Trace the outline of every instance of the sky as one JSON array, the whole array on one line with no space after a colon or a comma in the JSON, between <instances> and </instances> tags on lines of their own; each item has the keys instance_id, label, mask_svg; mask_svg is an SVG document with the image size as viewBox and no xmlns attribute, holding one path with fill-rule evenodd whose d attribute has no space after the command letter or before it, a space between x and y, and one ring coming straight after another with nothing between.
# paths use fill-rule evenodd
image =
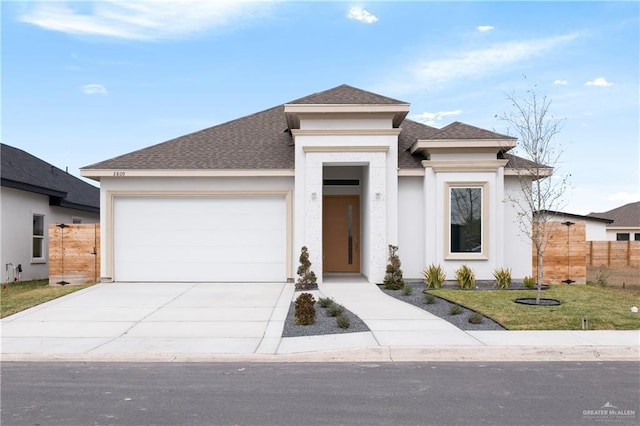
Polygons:
<instances>
[{"instance_id":1,"label":"sky","mask_svg":"<svg viewBox=\"0 0 640 426\"><path fill-rule=\"evenodd\" d=\"M99 1L1 1L2 85L1 142L19 148L79 177L82 167L345 84L411 103L410 118L439 128L458 121L506 134L508 125L498 117L514 111L506 96L524 99L530 90L550 100L549 114L563 125L553 144L563 152L555 167L558 178L569 176L569 186L559 210L576 214L605 211L640 199L639 87L640 77L640 4L636 2L443 2L201 1L103 0Z\"/></svg>"}]
</instances>

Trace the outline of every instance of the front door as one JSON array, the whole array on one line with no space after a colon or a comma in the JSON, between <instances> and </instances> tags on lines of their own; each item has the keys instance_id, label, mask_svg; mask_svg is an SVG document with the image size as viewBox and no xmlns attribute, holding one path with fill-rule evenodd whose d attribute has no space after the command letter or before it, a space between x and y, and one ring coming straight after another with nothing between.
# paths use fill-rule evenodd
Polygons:
<instances>
[{"instance_id":1,"label":"front door","mask_svg":"<svg viewBox=\"0 0 640 426\"><path fill-rule=\"evenodd\" d=\"M360 272L360 200L358 195L325 195L323 199L323 272Z\"/></svg>"}]
</instances>

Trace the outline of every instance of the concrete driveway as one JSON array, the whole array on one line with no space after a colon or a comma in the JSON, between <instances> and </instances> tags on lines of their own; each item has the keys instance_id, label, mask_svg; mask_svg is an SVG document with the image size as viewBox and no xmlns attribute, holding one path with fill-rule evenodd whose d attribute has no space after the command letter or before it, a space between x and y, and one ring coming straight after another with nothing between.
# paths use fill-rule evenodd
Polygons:
<instances>
[{"instance_id":1,"label":"concrete driveway","mask_svg":"<svg viewBox=\"0 0 640 426\"><path fill-rule=\"evenodd\" d=\"M113 283L96 285L68 296L35 307L2 320L2 354L9 354L131 354L250 354L275 353L279 344L283 326L294 292L293 286L282 283Z\"/></svg>"}]
</instances>

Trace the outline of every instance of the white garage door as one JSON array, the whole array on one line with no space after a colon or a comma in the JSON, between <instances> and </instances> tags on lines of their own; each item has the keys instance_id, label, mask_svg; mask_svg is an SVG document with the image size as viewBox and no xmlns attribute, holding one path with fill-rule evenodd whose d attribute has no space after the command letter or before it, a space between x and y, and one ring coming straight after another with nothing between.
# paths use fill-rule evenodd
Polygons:
<instances>
[{"instance_id":1,"label":"white garage door","mask_svg":"<svg viewBox=\"0 0 640 426\"><path fill-rule=\"evenodd\" d=\"M115 281L206 282L265 282L286 280L286 206L284 197L198 197L194 198L176 197L117 197L114 203L114 277Z\"/></svg>"}]
</instances>

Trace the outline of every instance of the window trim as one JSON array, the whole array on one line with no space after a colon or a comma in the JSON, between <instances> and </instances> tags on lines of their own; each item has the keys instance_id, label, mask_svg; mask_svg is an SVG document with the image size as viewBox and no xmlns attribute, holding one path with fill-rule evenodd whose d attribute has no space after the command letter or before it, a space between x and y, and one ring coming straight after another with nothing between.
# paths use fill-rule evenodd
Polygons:
<instances>
[{"instance_id":1,"label":"window trim","mask_svg":"<svg viewBox=\"0 0 640 426\"><path fill-rule=\"evenodd\" d=\"M631 237L630 233L628 232L619 232L621 233L616 233L616 241L621 241L625 242L626 241L630 241Z\"/></svg>"},{"instance_id":2,"label":"window trim","mask_svg":"<svg viewBox=\"0 0 640 426\"><path fill-rule=\"evenodd\" d=\"M445 182L445 206L444 204L445 216L444 225L445 230L444 246L445 260L488 260L489 246L489 183L486 181L475 181L453 182ZM481 251L477 253L473 252L451 252L451 188L480 188L482 192L481 225Z\"/></svg>"},{"instance_id":3,"label":"window trim","mask_svg":"<svg viewBox=\"0 0 640 426\"><path fill-rule=\"evenodd\" d=\"M46 247L46 235L47 231L46 220L46 215L42 213L36 212L31 212L31 222L30 245L30 251L31 263L46 263L47 258ZM42 218L42 235L37 235L34 233L33 220L37 216ZM33 248L35 239L39 239L41 242L41 257L35 257Z\"/></svg>"}]
</instances>

